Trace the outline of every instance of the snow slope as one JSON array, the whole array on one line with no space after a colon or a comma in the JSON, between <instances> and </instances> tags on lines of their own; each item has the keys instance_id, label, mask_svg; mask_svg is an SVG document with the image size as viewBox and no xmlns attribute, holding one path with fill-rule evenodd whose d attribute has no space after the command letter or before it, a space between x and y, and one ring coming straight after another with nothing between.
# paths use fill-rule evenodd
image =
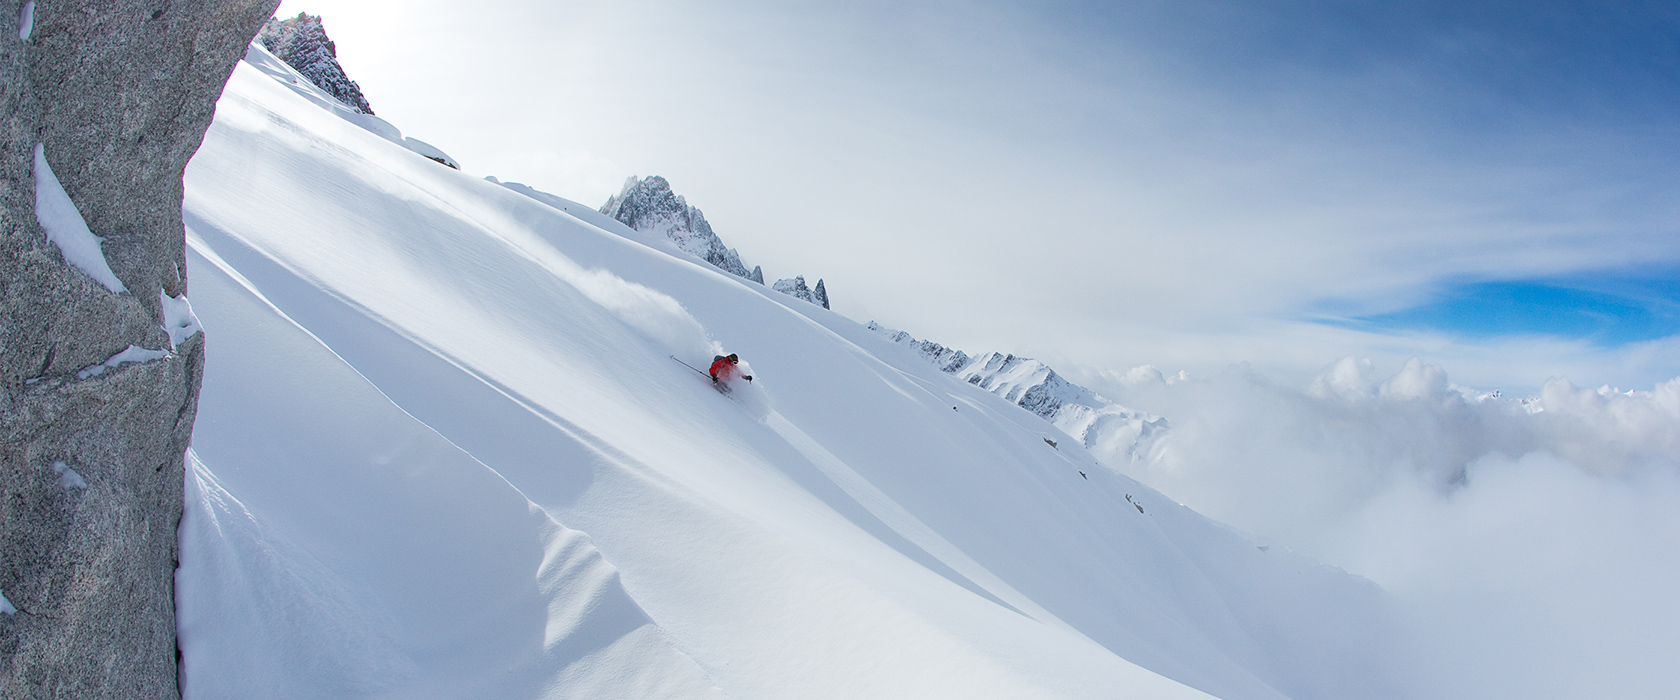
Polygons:
<instances>
[{"instance_id":1,"label":"snow slope","mask_svg":"<svg viewBox=\"0 0 1680 700\"><path fill-rule=\"evenodd\" d=\"M239 65L186 180L193 304L210 344L190 467L178 595L186 697L1200 698L1397 698L1390 599L1371 583L1275 548L1268 550L1105 467L1031 413L947 374L864 326L664 249L586 207L543 201L432 162L332 112L271 66ZM698 365L721 347L741 354L759 380L726 398L670 356Z\"/></svg>"}]
</instances>

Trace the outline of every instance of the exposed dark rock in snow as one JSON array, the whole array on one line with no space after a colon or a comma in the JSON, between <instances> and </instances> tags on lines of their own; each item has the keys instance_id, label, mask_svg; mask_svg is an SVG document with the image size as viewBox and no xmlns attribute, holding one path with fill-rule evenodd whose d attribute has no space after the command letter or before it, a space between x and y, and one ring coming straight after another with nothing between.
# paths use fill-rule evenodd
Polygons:
<instances>
[{"instance_id":1,"label":"exposed dark rock in snow","mask_svg":"<svg viewBox=\"0 0 1680 700\"><path fill-rule=\"evenodd\" d=\"M774 290L820 306L828 310L829 305L826 291L823 280L819 279L815 289L808 287L802 275L794 278L778 280L773 286Z\"/></svg>"},{"instance_id":2,"label":"exposed dark rock in snow","mask_svg":"<svg viewBox=\"0 0 1680 700\"><path fill-rule=\"evenodd\" d=\"M312 16L300 12L298 16L284 20L271 19L264 25L258 39L264 47L342 103L362 113L372 115L373 111L355 81L349 79L336 58L336 48L325 32L320 16Z\"/></svg>"},{"instance_id":3,"label":"exposed dark rock in snow","mask_svg":"<svg viewBox=\"0 0 1680 700\"><path fill-rule=\"evenodd\" d=\"M1049 420L1053 420L1065 404L1099 405L1099 401L1093 392L1067 381L1046 365L1034 359L994 352L977 358L966 366L954 372L959 378L993 392L1018 405Z\"/></svg>"},{"instance_id":4,"label":"exposed dark rock in snow","mask_svg":"<svg viewBox=\"0 0 1680 700\"><path fill-rule=\"evenodd\" d=\"M949 373L954 373L968 365L971 360L965 353L931 341L919 341L906 332L890 329L871 321L867 329L883 334L896 343L911 348L942 371Z\"/></svg>"},{"instance_id":5,"label":"exposed dark rock in snow","mask_svg":"<svg viewBox=\"0 0 1680 700\"><path fill-rule=\"evenodd\" d=\"M735 250L725 246L699 209L688 205L683 197L674 193L666 180L658 175L639 179L630 177L621 191L601 207L600 211L637 231L662 234L678 244L679 248L727 272L763 284L762 270L756 266L750 271L744 266Z\"/></svg>"},{"instance_id":6,"label":"exposed dark rock in snow","mask_svg":"<svg viewBox=\"0 0 1680 700\"><path fill-rule=\"evenodd\" d=\"M0 170L0 441L0 627L0 694L8 698L178 698L173 582L183 483L182 461L195 415L205 345L188 304L182 217L183 169L201 142L229 73L277 2L273 0L206 0L190 3L112 0L96 3L32 3L30 32L0 33ZM23 17L24 2L0 0L0 17Z\"/></svg>"}]
</instances>

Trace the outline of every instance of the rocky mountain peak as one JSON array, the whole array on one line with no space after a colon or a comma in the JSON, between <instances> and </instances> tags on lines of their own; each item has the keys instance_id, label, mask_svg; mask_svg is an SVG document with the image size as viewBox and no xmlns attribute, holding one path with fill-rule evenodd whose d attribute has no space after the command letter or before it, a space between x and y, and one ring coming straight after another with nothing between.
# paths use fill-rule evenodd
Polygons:
<instances>
[{"instance_id":1,"label":"rocky mountain peak","mask_svg":"<svg viewBox=\"0 0 1680 700\"><path fill-rule=\"evenodd\" d=\"M283 20L271 18L256 37L264 47L339 101L361 113L370 115L375 114L355 81L349 79L336 58L336 45L326 36L321 17L300 13L295 17Z\"/></svg>"},{"instance_id":2,"label":"rocky mountain peak","mask_svg":"<svg viewBox=\"0 0 1680 700\"><path fill-rule=\"evenodd\" d=\"M689 205L685 198L675 193L666 179L660 176L637 177L628 178L620 192L610 198L598 211L637 231L662 235L675 242L680 249L734 275L762 284L764 280L762 267L747 268L735 250L725 245L698 208ZM772 289L829 309L829 300L824 281L819 279L814 288L808 287L802 275L775 282Z\"/></svg>"},{"instance_id":3,"label":"rocky mountain peak","mask_svg":"<svg viewBox=\"0 0 1680 700\"><path fill-rule=\"evenodd\" d=\"M826 309L830 308L826 290L823 280L819 279L814 289L807 286L805 280L802 275L791 279L778 280L772 287L774 290L820 306Z\"/></svg>"},{"instance_id":4,"label":"rocky mountain peak","mask_svg":"<svg viewBox=\"0 0 1680 700\"><path fill-rule=\"evenodd\" d=\"M675 242L679 248L729 273L763 284L762 269L755 267L748 271L735 250L727 247L712 229L700 210L689 205L683 197L674 193L666 179L658 175L644 178L629 178L620 192L601 207L600 211L637 231L661 234Z\"/></svg>"}]
</instances>

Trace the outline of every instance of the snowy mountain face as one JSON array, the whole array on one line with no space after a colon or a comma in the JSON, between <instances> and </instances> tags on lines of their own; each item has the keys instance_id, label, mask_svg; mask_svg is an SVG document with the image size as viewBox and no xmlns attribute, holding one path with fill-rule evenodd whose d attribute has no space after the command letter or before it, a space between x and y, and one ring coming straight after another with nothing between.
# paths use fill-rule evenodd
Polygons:
<instances>
[{"instance_id":1,"label":"snowy mountain face","mask_svg":"<svg viewBox=\"0 0 1680 700\"><path fill-rule=\"evenodd\" d=\"M1099 405L1099 399L1090 391L1068 382L1046 365L1034 359L994 352L978 357L954 373L961 379L997 394L1029 411L1052 421L1064 406L1072 404L1091 406Z\"/></svg>"},{"instance_id":2,"label":"snowy mountain face","mask_svg":"<svg viewBox=\"0 0 1680 700\"><path fill-rule=\"evenodd\" d=\"M295 17L284 20L270 19L256 38L267 50L291 66L317 86L347 106L363 114L374 115L373 111L354 80L350 80L337 60L335 44L327 36L320 17L301 13Z\"/></svg>"},{"instance_id":3,"label":"snowy mountain face","mask_svg":"<svg viewBox=\"0 0 1680 700\"><path fill-rule=\"evenodd\" d=\"M1168 428L1167 419L1118 405L1083 387L1068 381L1041 361L996 352L974 357L931 341L918 340L906 332L893 330L872 322L866 328L886 337L896 344L913 350L923 359L942 371L997 395L1042 418L1076 440L1106 463L1121 465L1146 455Z\"/></svg>"},{"instance_id":4,"label":"snowy mountain face","mask_svg":"<svg viewBox=\"0 0 1680 700\"><path fill-rule=\"evenodd\" d=\"M778 280L773 286L774 290L820 306L825 309L830 308L827 294L823 280L819 279L814 289L807 286L803 276L796 276L795 278Z\"/></svg>"}]
</instances>

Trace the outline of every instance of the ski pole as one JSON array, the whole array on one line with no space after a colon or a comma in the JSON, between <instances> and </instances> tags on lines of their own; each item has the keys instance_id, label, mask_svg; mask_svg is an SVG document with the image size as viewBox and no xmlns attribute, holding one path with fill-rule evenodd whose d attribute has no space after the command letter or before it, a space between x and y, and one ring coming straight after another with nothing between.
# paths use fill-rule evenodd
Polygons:
<instances>
[{"instance_id":1,"label":"ski pole","mask_svg":"<svg viewBox=\"0 0 1680 700\"><path fill-rule=\"evenodd\" d=\"M669 357L680 364L686 367L705 377L709 377L706 372L704 372L675 357L674 355L670 355Z\"/></svg>"}]
</instances>

